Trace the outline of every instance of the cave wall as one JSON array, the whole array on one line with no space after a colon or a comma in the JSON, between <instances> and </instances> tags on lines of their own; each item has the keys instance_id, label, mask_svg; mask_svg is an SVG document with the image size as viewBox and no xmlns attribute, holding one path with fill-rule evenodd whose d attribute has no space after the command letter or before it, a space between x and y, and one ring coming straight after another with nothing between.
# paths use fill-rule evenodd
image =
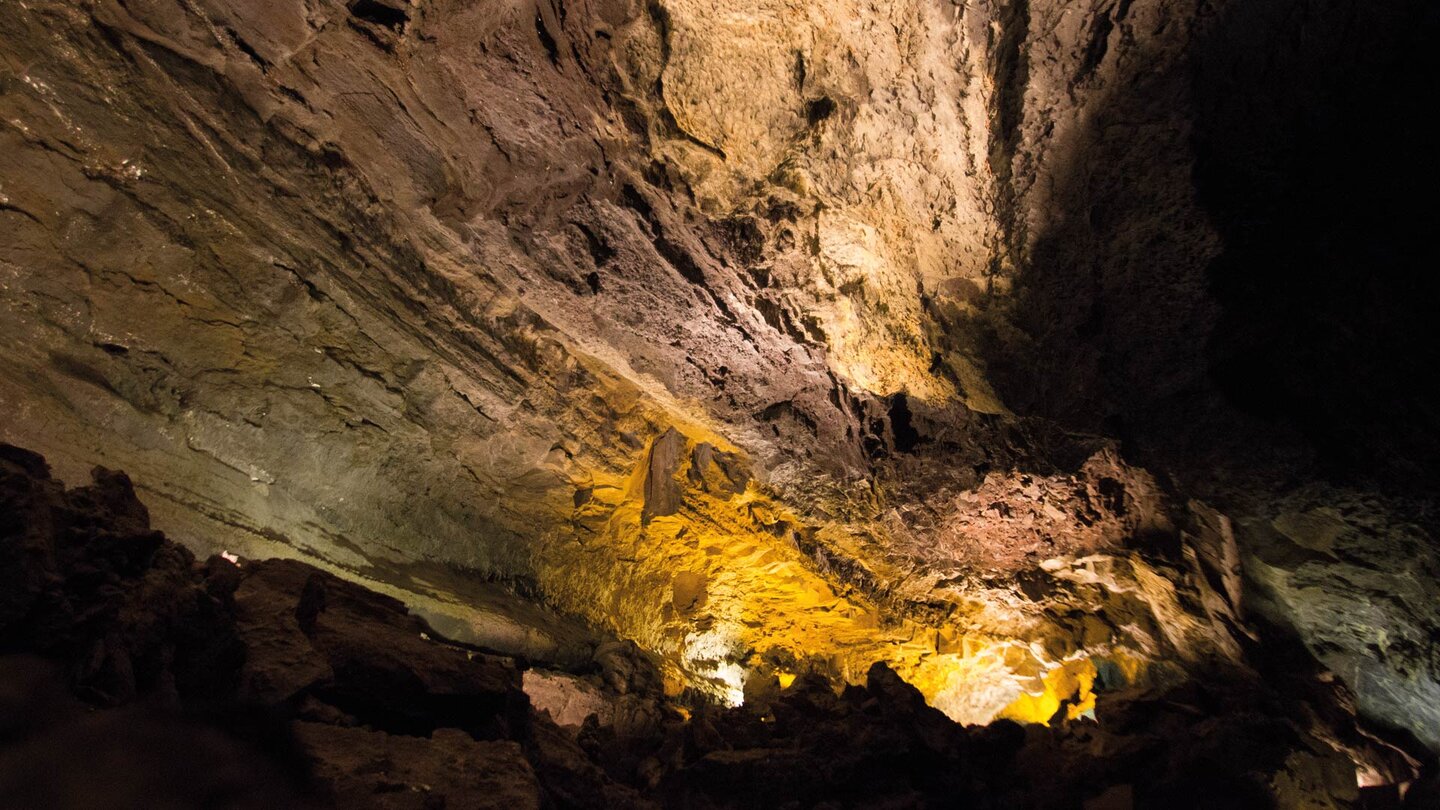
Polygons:
<instances>
[{"instance_id":1,"label":"cave wall","mask_svg":"<svg viewBox=\"0 0 1440 810\"><path fill-rule=\"evenodd\" d=\"M896 7L889 21L828 4L538 7L447 4L141 6L101 3L26 6L8 23L6 196L9 329L19 350L6 359L7 436L32 436L62 465L94 456L131 467L179 519L219 522L240 550L274 535L354 569L383 556L430 557L482 572L527 570L522 539L565 518L589 468L627 475L650 439L672 423L725 434L778 486L808 486L818 474L850 484L897 448L889 412L910 414L902 394L963 434L985 430L971 413L1004 414L957 323L1005 279L992 268L997 239L990 63L1016 36L999 10L920 5ZM720 52L696 34L714 24L744 27ZM738 63L761 71L742 93L731 77Z\"/></svg>"},{"instance_id":2,"label":"cave wall","mask_svg":"<svg viewBox=\"0 0 1440 810\"><path fill-rule=\"evenodd\" d=\"M447 561L481 570L523 569L522 553L506 550L516 528L552 524L573 500L576 459L611 472L628 469L659 423L712 421L783 436L796 447L782 455L755 441L752 452L807 458L833 469L864 466L859 408L788 313L735 269L760 238L754 218L716 223L699 215L645 152L689 143L657 95L662 24L647 11L622 5L570 10L567 24L550 8L431 4L421 7L290 3L186 8L99 3L26 6L7 26L9 128L4 212L14 225L7 296L17 351L7 364L8 431L36 434L59 459L126 457L175 509L232 525L238 543L275 531L354 566L384 534L405 534L406 555L444 553ZM479 525L499 535L491 543L464 543ZM913 367L877 389L897 391ZM908 310L896 328L919 328Z\"/></svg>"},{"instance_id":3,"label":"cave wall","mask_svg":"<svg viewBox=\"0 0 1440 810\"><path fill-rule=\"evenodd\" d=\"M1238 141L1216 140L1233 107L1201 77L1233 70L1226 32L1244 29L1228 5L1172 0L949 2L524 2L264 0L243 3L25 2L1 20L0 270L7 352L0 363L0 438L41 450L67 479L97 461L129 471L160 524L180 539L253 557L300 556L403 597L457 635L486 640L499 631L475 610L474 582L497 580L609 627L667 656L674 674L729 698L743 689L744 665L795 669L800 657L846 678L885 658L955 717L984 721L1026 694L1046 707L1087 649L1112 667L1239 657L1230 614L1197 555L1163 554L1173 543L1223 549L1230 529L1093 434L1179 436L1173 446L1207 442L1211 433L1171 429L1195 400L1228 415L1227 388L1209 383L1228 336L1261 329L1265 297L1210 295L1211 280L1255 264L1210 171Z\"/></svg>"},{"instance_id":4,"label":"cave wall","mask_svg":"<svg viewBox=\"0 0 1440 810\"><path fill-rule=\"evenodd\" d=\"M752 27L748 9L713 6L266 3L140 6L102 2L27 5L6 22L6 290L5 436L44 450L64 473L96 460L131 470L169 526L242 555L300 554L417 596L445 591L444 570L533 582L559 602L605 615L629 598L655 613L676 561L657 556L643 577L625 571L626 541L601 545L593 579L576 549L636 499L655 437L676 426L688 442L752 456L761 482L817 489L840 501L896 443L883 397L904 391L940 409L958 393L950 374L930 374L938 332L923 313L924 285L960 289L984 267L986 183L961 181L979 170L980 136L953 141L957 128L984 128L984 73L948 69L916 88L913 67L957 47L982 60L984 18L932 6L897 8L892 23L821 5L760 9L769 22ZM760 126L713 103L737 61L764 67L759 109L784 101L790 112ZM716 53L695 33L726 19L759 32ZM780 550L824 601L834 597L783 530ZM727 532L757 535L760 555L785 521L750 516ZM966 372L987 410L1000 410L973 368ZM850 607L863 631L875 609ZM958 109L934 100L971 94ZM874 140L873 154L844 148Z\"/></svg>"}]
</instances>

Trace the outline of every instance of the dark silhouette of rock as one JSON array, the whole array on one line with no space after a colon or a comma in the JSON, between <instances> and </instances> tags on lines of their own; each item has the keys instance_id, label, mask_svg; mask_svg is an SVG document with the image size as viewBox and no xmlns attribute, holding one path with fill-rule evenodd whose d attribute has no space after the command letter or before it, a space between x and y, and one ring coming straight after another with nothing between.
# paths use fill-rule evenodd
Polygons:
<instances>
[{"instance_id":1,"label":"dark silhouette of rock","mask_svg":"<svg viewBox=\"0 0 1440 810\"><path fill-rule=\"evenodd\" d=\"M92 485L65 491L38 456L6 445L0 452L0 572L0 652L37 652L64 662L73 687L95 703L114 705L131 701L140 694L159 693L166 699L193 694L225 694L244 650L234 632L223 582L208 579L196 571L194 555L149 528L149 517L125 474L95 468Z\"/></svg>"}]
</instances>

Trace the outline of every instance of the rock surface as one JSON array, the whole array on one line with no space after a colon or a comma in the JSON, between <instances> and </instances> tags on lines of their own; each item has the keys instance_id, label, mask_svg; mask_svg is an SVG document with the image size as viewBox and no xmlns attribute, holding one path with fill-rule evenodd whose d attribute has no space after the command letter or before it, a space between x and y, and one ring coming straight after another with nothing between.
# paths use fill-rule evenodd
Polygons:
<instances>
[{"instance_id":1,"label":"rock surface","mask_svg":"<svg viewBox=\"0 0 1440 810\"><path fill-rule=\"evenodd\" d=\"M234 564L217 557L201 565L150 527L123 474L96 470L97 486L65 491L34 454L5 445L0 448L1 552L42 558L64 548L65 572L33 570L0 588L9 605L26 595L39 606L64 600L82 619L56 623L45 610L10 614L0 626L0 802L12 807L321 807L388 808L641 807L946 806L1072 808L1091 798L1128 796L1133 807L1350 807L1357 798L1356 764L1389 784L1408 779L1420 763L1368 734L1343 701L1344 691L1312 681L1287 661L1270 673L1219 665L1204 679L1167 687L1104 693L1083 720L1025 727L1006 721L983 727L958 726L883 662L870 667L863 682L838 692L828 678L812 672L787 685L753 686L746 706L726 709L703 701L686 708L663 697L654 664L629 645L610 641L595 654L600 684L590 690L613 707L607 720L592 713L570 731L530 708L516 663L437 640L398 602L292 560ZM135 652L137 622L154 630L144 641L169 653L127 692L97 692L84 662ZM145 588L160 573L209 595L209 613L176 612L175 590ZM192 642L199 632L240 646L236 656L199 655ZM49 644L28 631L41 622L68 637L94 639L98 647ZM94 571L111 586L101 592L76 592L66 584ZM105 612L112 591L136 595L123 613ZM582 673L541 673L546 682L584 679ZM200 667L209 678L181 678ZM81 543L74 525L90 530Z\"/></svg>"},{"instance_id":2,"label":"rock surface","mask_svg":"<svg viewBox=\"0 0 1440 810\"><path fill-rule=\"evenodd\" d=\"M588 664L605 632L657 654L668 691L738 702L751 681L815 671L857 685L883 660L955 720L1048 719L1063 705L1085 706L1102 671L1131 686L1164 687L1219 659L1243 668L1250 631L1231 563L1242 558L1262 616L1298 632L1375 716L1428 739L1436 682L1432 577L1436 409L1412 378L1434 362L1433 276L1408 273L1433 226L1433 205L1400 212L1348 153L1396 155L1383 176L1412 191L1433 187L1428 134L1407 116L1426 85L1433 3L1291 0L1266 5L1190 0L903 0L586 0L497 3L456 0L24 0L0 16L0 336L0 438L40 449L72 480L97 461L133 474L159 521L197 553L298 559L405 602L452 638L565 668ZM365 701L403 681L404 700L452 698L465 679L418 680L394 659L358 662L343 631L297 617L264 643L276 663L243 671L244 688L277 701L354 668ZM138 618L81 667L96 693L117 702L148 686L168 656L216 667L240 641L207 632L161 643L171 624ZM1364 492L1417 491L1420 503L1376 497L1345 517L1348 558L1276 554L1270 528L1351 503L1325 477ZM162 591L187 626L222 597L185 577L186 552L165 545L143 592ZM67 628L38 638L51 653L98 643L82 621L22 590L3 606ZM236 610L276 611L268 567L234 595ZM76 580L123 618L137 596ZM332 586L339 611L383 610ZM1362 618L1338 609L1359 600L1389 604ZM582 628L518 597L588 621Z\"/></svg>"},{"instance_id":3,"label":"rock surface","mask_svg":"<svg viewBox=\"0 0 1440 810\"><path fill-rule=\"evenodd\" d=\"M439 806L450 808L515 808L519 810L537 810L541 807L539 785L519 745L513 742L479 742L456 729L439 729L428 738L391 735L381 732L301 722L295 730L304 752L318 763L316 777L328 799L337 807L420 808Z\"/></svg>"}]
</instances>

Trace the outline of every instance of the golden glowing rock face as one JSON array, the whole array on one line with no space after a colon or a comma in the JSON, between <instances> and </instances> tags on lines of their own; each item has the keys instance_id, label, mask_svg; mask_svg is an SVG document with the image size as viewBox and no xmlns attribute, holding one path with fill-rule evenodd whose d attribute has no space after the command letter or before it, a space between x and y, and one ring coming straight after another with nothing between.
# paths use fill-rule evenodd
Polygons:
<instances>
[{"instance_id":1,"label":"golden glowing rock face","mask_svg":"<svg viewBox=\"0 0 1440 810\"><path fill-rule=\"evenodd\" d=\"M819 310L819 331L826 336L831 369L860 389L883 397L904 392L923 400L945 402L955 397L955 387L930 372L933 352L920 329L923 320L912 268L889 254L886 238L878 228L861 221L825 211L817 219L818 254L815 283L824 295L830 296L834 305ZM884 315L876 311L876 302L885 302Z\"/></svg>"},{"instance_id":2,"label":"golden glowing rock face","mask_svg":"<svg viewBox=\"0 0 1440 810\"><path fill-rule=\"evenodd\" d=\"M1093 708L1098 671L1106 670L1111 687L1167 677L1165 665L1152 672L1146 663L1174 657L1176 664L1212 652L1216 628L1188 616L1177 588L1193 587L1184 572L1161 576L1133 553L1050 559L1039 571L1041 595L1029 598L1013 583L928 586L946 605L925 615L876 602L877 594L847 582L838 557L813 554L817 528L780 504L752 479L743 455L714 437L700 442L671 428L651 442L628 477L593 478L589 496L566 531L553 533L537 555L537 577L553 602L635 640L660 655L672 689L688 687L730 704L742 701L751 678L792 680L799 671L817 671L843 681L860 681L872 662L886 661L952 719L981 724L998 717L1045 724L1058 714L1071 720ZM1033 529L1034 518L1019 512L992 518L994 536ZM1048 530L1102 533L1114 510L1089 526L1079 517ZM1119 474L1119 462L1104 453L1090 463L1104 473ZM903 581L890 581L888 590L903 591ZM1044 486L1077 486L1064 478Z\"/></svg>"},{"instance_id":3,"label":"golden glowing rock face","mask_svg":"<svg viewBox=\"0 0 1440 810\"><path fill-rule=\"evenodd\" d=\"M681 129L699 142L723 153L729 170L758 180L772 173L789 152L789 143L805 126L803 98L795 80L804 52L795 48L813 36L802 9L783 0L763 0L759 2L714 2L710 0L680 0L658 4L665 26L667 59L662 76L664 99Z\"/></svg>"},{"instance_id":4,"label":"golden glowing rock face","mask_svg":"<svg viewBox=\"0 0 1440 810\"><path fill-rule=\"evenodd\" d=\"M1095 664L1087 659L1076 659L1062 664L1044 675L1042 679L1043 691L1038 695L1027 693L1023 694L1001 712L999 717L1025 723L1049 724L1052 719L1073 720L1094 710L1095 702L1094 688L1097 671Z\"/></svg>"},{"instance_id":5,"label":"golden glowing rock face","mask_svg":"<svg viewBox=\"0 0 1440 810\"><path fill-rule=\"evenodd\" d=\"M800 525L754 488L719 471L719 462L704 461L714 446L685 439L657 442L629 479L596 480L594 498L577 514L578 532L554 537L541 551L538 578L559 605L608 625L663 656L673 678L728 700L741 700L746 674L758 666L772 672L803 658L834 672L854 676L883 656L880 651L907 643L903 631L883 631L875 608L836 593L829 582L810 569L789 537ZM679 494L673 504L649 513L667 485ZM672 459L656 459L660 447L669 447Z\"/></svg>"},{"instance_id":6,"label":"golden glowing rock face","mask_svg":"<svg viewBox=\"0 0 1440 810\"><path fill-rule=\"evenodd\" d=\"M531 582L542 600L633 639L662 658L670 684L736 702L755 681L817 671L848 681L886 660L953 718L977 723L1002 715L1040 722L1084 712L1096 688L1155 677L1196 657L1235 653L1223 622L1235 599L1205 584L1220 528L1185 539L1185 513L1101 441L1044 437L991 390L972 323L1008 290L999 176L1010 172L997 126L998 15L985 4L854 0L683 0L568 5L567 15L527 4L391 3L390 23L366 20L341 0L92 4L39 0L20 6L0 33L11 69L34 72L0 95L0 214L14 234L0 243L4 337L21 349L0 358L0 437L45 451L67 479L98 461L132 473L161 526L206 551L300 556L400 596L446 631L535 649L566 646L493 619L454 578ZM1162 534L1184 551L1157 562L1134 547L1141 535Z\"/></svg>"}]
</instances>

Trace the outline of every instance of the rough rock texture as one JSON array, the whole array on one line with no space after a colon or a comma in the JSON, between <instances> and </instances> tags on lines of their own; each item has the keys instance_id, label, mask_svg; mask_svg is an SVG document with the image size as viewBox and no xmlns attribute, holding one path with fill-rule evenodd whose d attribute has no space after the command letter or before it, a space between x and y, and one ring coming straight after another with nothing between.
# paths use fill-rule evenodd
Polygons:
<instances>
[{"instance_id":1,"label":"rough rock texture","mask_svg":"<svg viewBox=\"0 0 1440 810\"><path fill-rule=\"evenodd\" d=\"M520 810L536 810L542 805L535 777L518 744L511 742L477 742L460 730L440 729L428 738L400 736L362 729L302 723L296 725L296 733L305 752L319 763L316 775L335 807L424 808L438 806L449 808L516 808Z\"/></svg>"},{"instance_id":2,"label":"rough rock texture","mask_svg":"<svg viewBox=\"0 0 1440 810\"><path fill-rule=\"evenodd\" d=\"M0 672L5 688L0 714L0 805L59 807L436 807L633 806L637 794L613 783L574 746L546 745L537 738L561 733L531 713L516 662L442 643L398 602L296 561L278 560L238 566L217 556L202 564L150 526L124 474L96 469L94 486L66 491L33 453L0 445L0 554L34 565L11 565L0 593L7 605L21 605L0 619ZM558 769L568 771L566 781L536 779ZM77 697L97 707L114 709L87 713ZM579 803L551 796L590 795Z\"/></svg>"},{"instance_id":3,"label":"rough rock texture","mask_svg":"<svg viewBox=\"0 0 1440 810\"><path fill-rule=\"evenodd\" d=\"M1320 661L1351 684L1360 707L1371 716L1398 727L1411 729L1431 750L1440 750L1440 665L1435 639L1440 638L1440 608L1431 589L1440 578L1440 556L1410 504L1379 501L1374 495L1312 486L1256 508L1256 516L1237 527L1247 541L1244 567L1255 584L1253 604L1291 626L1311 646Z\"/></svg>"},{"instance_id":4,"label":"rough rock texture","mask_svg":"<svg viewBox=\"0 0 1440 810\"><path fill-rule=\"evenodd\" d=\"M1263 673L1219 663L1205 678L1176 687L1106 692L1085 719L1050 728L1004 722L978 728L958 726L882 662L839 693L829 678L811 672L789 684L752 684L744 708L697 703L691 713L664 698L653 665L629 645L611 641L595 654L601 683L590 692L613 706L607 721L592 713L573 731L529 710L516 663L436 640L394 600L292 560L234 564L217 557L201 565L149 527L122 474L97 471L98 487L64 491L35 455L0 445L1 551L26 557L64 549L67 571L31 572L6 582L0 596L38 595L37 605L64 601L84 619L59 624L103 639L99 653L26 635L47 614L11 615L0 624L0 805L21 807L608 808L624 807L965 806L1004 808L1071 808L1124 798L1133 807L1348 807L1362 797L1353 773L1357 762L1390 786L1417 766L1400 750L1367 736L1340 689L1315 681L1302 660L1280 661L1281 643L1260 645ZM129 695L98 694L79 662L132 650L136 620L148 620L151 645L170 651ZM203 658L213 677L185 682L179 676L197 665L189 642L200 632L241 642L237 656ZM143 587L160 572L210 594L214 614L176 613L173 592ZM88 571L134 597L123 614L106 613L107 593L66 589ZM550 672L534 674L549 684L588 676ZM72 527L90 528L83 544Z\"/></svg>"},{"instance_id":5,"label":"rough rock texture","mask_svg":"<svg viewBox=\"0 0 1440 810\"><path fill-rule=\"evenodd\" d=\"M0 447L0 532L5 539L0 551L0 605L0 649L35 651L70 663L67 678L76 691L100 705L130 702L141 692L158 691L173 694L225 691L244 652L223 599L224 586L194 576L195 558L186 549L166 541L162 533L150 529L147 510L135 497L127 476L97 468L93 485L66 491L38 455L7 445Z\"/></svg>"},{"instance_id":6,"label":"rough rock texture","mask_svg":"<svg viewBox=\"0 0 1440 810\"><path fill-rule=\"evenodd\" d=\"M585 0L499 3L464 0L24 0L0 15L0 335L0 437L42 449L71 478L96 461L129 470L165 526L202 553L297 557L406 602L453 638L567 667L590 661L596 637L515 597L528 594L658 654L668 689L739 701L749 680L817 671L851 683L884 660L957 720L1049 719L1062 703L1087 704L1100 671L1132 684L1173 684L1217 657L1242 667L1249 633L1233 562L1270 557L1261 527L1290 512L1286 494L1338 469L1363 491L1407 487L1433 499L1435 401L1412 392L1414 371L1434 365L1433 274L1413 281L1434 206L1395 213L1365 159L1331 160L1335 152L1399 155L1383 176L1413 190L1429 188L1428 136L1406 115L1425 91L1434 8L1422 2L1124 0L870 3L857 0ZM1328 634L1330 605L1348 597L1433 605L1434 582L1410 581L1384 530L1345 560L1249 571L1266 618L1297 630L1376 715L1413 729L1435 684L1433 621L1421 608L1376 611L1389 625ZM274 650L306 668L248 675L250 688L283 693L335 668L347 642L300 630ZM1434 550L1435 523L1377 499L1357 524L1414 527L1414 545ZM1371 105L1387 125L1370 132L1348 108ZM131 633L127 655L152 656L143 627Z\"/></svg>"}]
</instances>

